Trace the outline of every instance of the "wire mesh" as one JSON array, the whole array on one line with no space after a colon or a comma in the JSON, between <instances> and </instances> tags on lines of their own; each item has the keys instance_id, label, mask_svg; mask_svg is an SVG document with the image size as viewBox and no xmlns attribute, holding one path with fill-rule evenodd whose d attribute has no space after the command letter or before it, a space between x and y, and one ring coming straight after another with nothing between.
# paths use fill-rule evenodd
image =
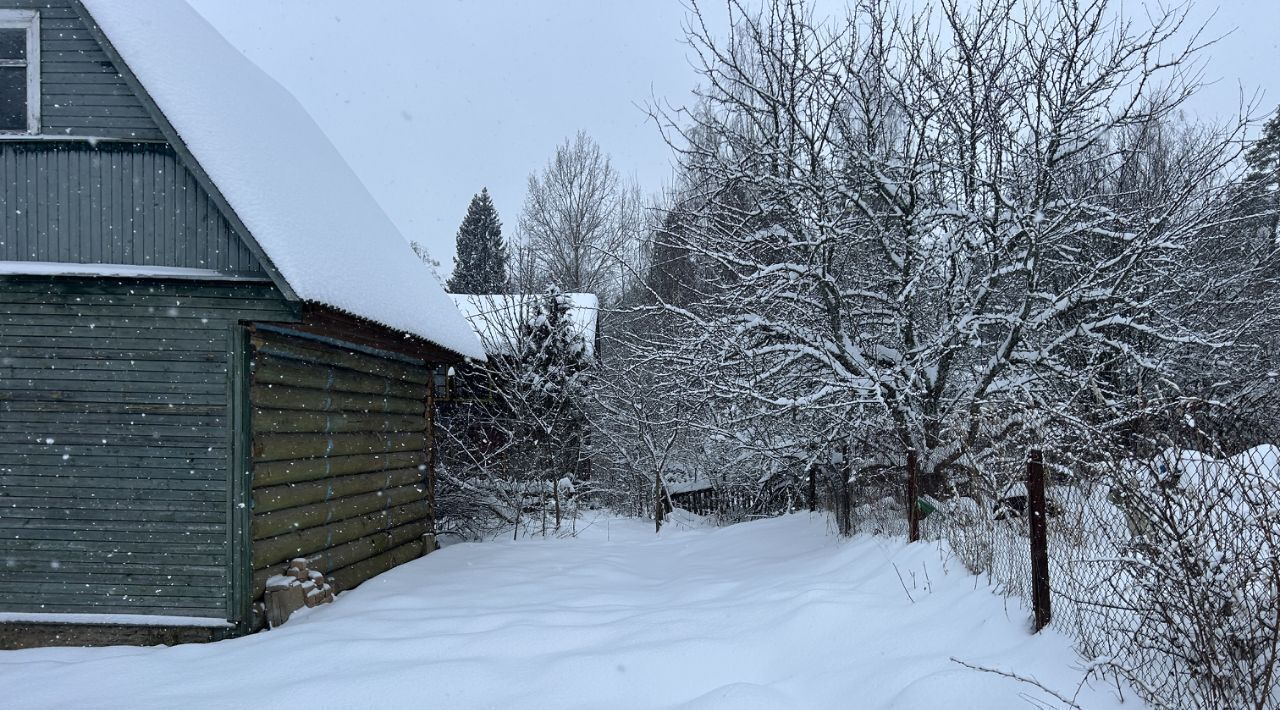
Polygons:
<instances>
[{"instance_id":1,"label":"wire mesh","mask_svg":"<svg viewBox=\"0 0 1280 710\"><path fill-rule=\"evenodd\" d=\"M1182 413L1177 419L1131 426L1118 445L1094 441L1055 442L1045 451L1049 566L1054 628L1072 636L1091 674L1124 678L1151 706L1174 708L1278 708L1280 703L1275 676L1280 623L1280 449L1263 442L1270 437L1217 425L1209 430ZM973 572L987 574L1000 592L1030 601L1033 594L1025 477L1029 446L1015 439L990 443L952 478L949 496L931 503L938 511L924 520L925 537L946 540L954 554Z\"/></svg>"}]
</instances>

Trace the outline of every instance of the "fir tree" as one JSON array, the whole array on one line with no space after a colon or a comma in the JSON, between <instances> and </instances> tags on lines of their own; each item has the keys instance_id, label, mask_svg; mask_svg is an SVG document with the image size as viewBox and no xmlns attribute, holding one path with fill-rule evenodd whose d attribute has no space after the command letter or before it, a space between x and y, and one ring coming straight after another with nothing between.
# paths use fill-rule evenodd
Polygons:
<instances>
[{"instance_id":1,"label":"fir tree","mask_svg":"<svg viewBox=\"0 0 1280 710\"><path fill-rule=\"evenodd\" d=\"M1274 185L1280 178L1280 122L1280 107L1264 125L1261 136L1252 144L1246 154L1246 159L1249 169L1248 180L1268 180Z\"/></svg>"},{"instance_id":2,"label":"fir tree","mask_svg":"<svg viewBox=\"0 0 1280 710\"><path fill-rule=\"evenodd\" d=\"M1262 134L1243 157L1250 170L1247 179L1258 214L1261 218L1262 227L1261 231L1269 249L1280 247L1280 108L1262 128Z\"/></svg>"},{"instance_id":3,"label":"fir tree","mask_svg":"<svg viewBox=\"0 0 1280 710\"><path fill-rule=\"evenodd\" d=\"M583 439L586 426L585 410L589 362L582 333L578 332L570 314L571 300L553 285L541 295L527 322L523 324L513 361L515 373L511 386L525 406L520 418L523 431L519 437L527 444L527 463L556 486L555 515L558 530L561 516L558 481L567 479L571 486L580 480Z\"/></svg>"},{"instance_id":4,"label":"fir tree","mask_svg":"<svg viewBox=\"0 0 1280 710\"><path fill-rule=\"evenodd\" d=\"M469 208L456 236L456 253L453 273L446 286L450 292L461 294L498 294L506 291L508 283L507 262L508 254L507 247L501 233L501 224L495 208L486 188L472 198Z\"/></svg>"},{"instance_id":5,"label":"fir tree","mask_svg":"<svg viewBox=\"0 0 1280 710\"><path fill-rule=\"evenodd\" d=\"M1259 229L1269 248L1274 249L1280 245L1280 107L1264 125L1261 136L1252 144L1245 156L1247 165L1246 186L1249 191L1249 206L1258 217Z\"/></svg>"},{"instance_id":6,"label":"fir tree","mask_svg":"<svg viewBox=\"0 0 1280 710\"><path fill-rule=\"evenodd\" d=\"M696 271L691 254L686 245L688 228L687 221L693 217L678 205L668 212L654 235L650 262L646 276L646 285L652 294L666 303L681 307L689 305L696 296Z\"/></svg>"},{"instance_id":7,"label":"fir tree","mask_svg":"<svg viewBox=\"0 0 1280 710\"><path fill-rule=\"evenodd\" d=\"M540 412L557 421L563 413L574 413L581 408L584 393L582 373L587 370L589 362L583 333L579 332L570 314L572 301L554 285L540 295L526 322L522 325L515 359L522 364L519 386L526 388Z\"/></svg>"}]
</instances>

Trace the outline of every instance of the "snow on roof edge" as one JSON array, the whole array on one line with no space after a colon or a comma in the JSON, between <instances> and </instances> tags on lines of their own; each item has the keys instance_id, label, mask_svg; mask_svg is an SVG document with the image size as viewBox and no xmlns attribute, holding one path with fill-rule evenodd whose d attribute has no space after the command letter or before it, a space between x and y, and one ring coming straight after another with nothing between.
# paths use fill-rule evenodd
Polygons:
<instances>
[{"instance_id":1,"label":"snow on roof edge","mask_svg":"<svg viewBox=\"0 0 1280 710\"><path fill-rule=\"evenodd\" d=\"M80 0L87 12L132 72L298 299L320 304L430 342L465 357L485 358L479 339L379 205L296 98L245 57L183 0L154 0L141 13L136 4L117 0Z\"/></svg>"},{"instance_id":2,"label":"snow on roof edge","mask_svg":"<svg viewBox=\"0 0 1280 710\"><path fill-rule=\"evenodd\" d=\"M448 294L473 329L486 349L508 352L511 348L509 343L504 344L511 336L503 330L512 330L513 320L523 320L526 311L537 303L541 296L537 294ZM598 333L599 299L594 293L569 292L560 294L570 300L567 316L581 337L587 357L595 357L595 340Z\"/></svg>"},{"instance_id":3,"label":"snow on roof edge","mask_svg":"<svg viewBox=\"0 0 1280 710\"><path fill-rule=\"evenodd\" d=\"M0 261L0 276L24 275L43 276L84 276L134 278L165 278L252 282L271 282L265 274L246 272L237 273L198 268L127 264L26 261Z\"/></svg>"}]
</instances>

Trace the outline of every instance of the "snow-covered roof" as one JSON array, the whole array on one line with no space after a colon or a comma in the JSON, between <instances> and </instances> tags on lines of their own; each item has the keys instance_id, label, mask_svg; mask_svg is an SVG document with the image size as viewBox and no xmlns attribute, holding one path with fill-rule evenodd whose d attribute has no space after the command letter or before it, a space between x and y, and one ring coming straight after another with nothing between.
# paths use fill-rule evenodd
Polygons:
<instances>
[{"instance_id":1,"label":"snow-covered roof","mask_svg":"<svg viewBox=\"0 0 1280 710\"><path fill-rule=\"evenodd\" d=\"M156 278L243 281L269 281L264 274L229 274L210 269L148 265L129 265L96 263L84 264L63 262L0 261L0 275L65 276L84 276L134 278Z\"/></svg>"},{"instance_id":2,"label":"snow-covered roof","mask_svg":"<svg viewBox=\"0 0 1280 710\"><path fill-rule=\"evenodd\" d=\"M693 480L670 483L665 486L669 495L677 495L696 492L713 489L711 482L704 479L700 480Z\"/></svg>"},{"instance_id":3,"label":"snow-covered roof","mask_svg":"<svg viewBox=\"0 0 1280 710\"><path fill-rule=\"evenodd\" d=\"M83 4L283 278L301 300L328 306L430 341L462 355L483 358L483 350L474 333L400 233L307 112L291 94L240 53L183 0L153 0L144 4L114 0L82 0Z\"/></svg>"},{"instance_id":4,"label":"snow-covered roof","mask_svg":"<svg viewBox=\"0 0 1280 710\"><path fill-rule=\"evenodd\" d=\"M494 354L509 354L514 348L513 337L520 324L527 322L538 302L544 296L519 294L511 295L482 295L450 294L459 311L463 314L489 351ZM589 293L563 293L563 297L570 299L567 316L574 330L580 337L588 357L593 357L597 328L599 308L598 297Z\"/></svg>"}]
</instances>

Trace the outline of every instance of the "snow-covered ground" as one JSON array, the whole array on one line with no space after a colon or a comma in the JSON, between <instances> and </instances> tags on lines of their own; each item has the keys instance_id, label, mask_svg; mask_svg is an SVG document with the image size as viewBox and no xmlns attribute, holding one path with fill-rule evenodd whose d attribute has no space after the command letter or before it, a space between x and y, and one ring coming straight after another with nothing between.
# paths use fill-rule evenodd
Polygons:
<instances>
[{"instance_id":1,"label":"snow-covered ground","mask_svg":"<svg viewBox=\"0 0 1280 710\"><path fill-rule=\"evenodd\" d=\"M599 519L574 538L455 545L396 569L272 631L221 643L164 648L46 649L0 652L0 705L12 708L329 708L714 709L897 708L993 710L1063 705L1023 682L966 669L950 658L1033 677L1070 697L1080 678L1068 640L1053 633L1029 634L1026 610L1001 597L930 546L867 536L844 542L831 534L824 518L796 515L724 528L667 529L658 537L640 520ZM1112 688L1084 688L1076 702L1091 710L1122 707ZM1124 708L1142 707L1128 693Z\"/></svg>"}]
</instances>

